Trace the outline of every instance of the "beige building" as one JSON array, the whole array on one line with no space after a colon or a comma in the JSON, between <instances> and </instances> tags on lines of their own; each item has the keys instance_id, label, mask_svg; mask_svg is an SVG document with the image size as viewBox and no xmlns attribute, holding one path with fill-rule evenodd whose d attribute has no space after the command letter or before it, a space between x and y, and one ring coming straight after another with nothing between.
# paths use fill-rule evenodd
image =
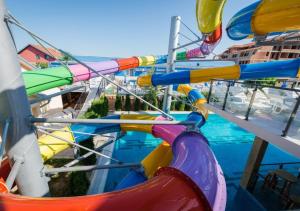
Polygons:
<instances>
[{"instance_id":1,"label":"beige building","mask_svg":"<svg viewBox=\"0 0 300 211\"><path fill-rule=\"evenodd\" d=\"M275 60L281 60L299 58L300 56L300 42L299 33L292 36L281 36L273 40L277 41L276 45L270 45L256 46L254 42L242 45L234 45L223 52L220 56L221 59L228 60L233 60L240 64L247 64L252 63L265 62ZM270 41L272 40L267 40Z\"/></svg>"}]
</instances>

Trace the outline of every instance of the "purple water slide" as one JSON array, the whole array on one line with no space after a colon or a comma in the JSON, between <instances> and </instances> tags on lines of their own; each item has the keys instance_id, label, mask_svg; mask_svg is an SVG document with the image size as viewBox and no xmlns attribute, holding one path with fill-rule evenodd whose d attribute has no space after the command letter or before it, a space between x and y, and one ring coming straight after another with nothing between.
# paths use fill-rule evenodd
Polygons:
<instances>
[{"instance_id":1,"label":"purple water slide","mask_svg":"<svg viewBox=\"0 0 300 211\"><path fill-rule=\"evenodd\" d=\"M113 61L106 61L95 63L91 63L88 65L98 72L100 72L102 74L109 74L117 72L119 67L117 62L112 60ZM98 77L98 75L96 73L92 72L91 73L91 78Z\"/></svg>"},{"instance_id":2,"label":"purple water slide","mask_svg":"<svg viewBox=\"0 0 300 211\"><path fill-rule=\"evenodd\" d=\"M98 75L84 66L80 64L75 64L77 65L70 65L69 67L74 77L73 82L88 80L91 78L97 77ZM93 62L87 62L86 64L98 72L102 74L109 74L114 73L118 71L119 67L117 62L112 60L112 61Z\"/></svg>"},{"instance_id":3,"label":"purple water slide","mask_svg":"<svg viewBox=\"0 0 300 211\"><path fill-rule=\"evenodd\" d=\"M195 183L202 190L214 211L225 210L227 196L225 179L222 170L209 146L206 138L201 134L197 132L185 132L187 127L180 125L154 125L152 128L152 134L156 137L161 138L166 141L172 146L173 154L173 160L171 166L181 171L191 178ZM155 119L159 120L165 120L165 118L160 116Z\"/></svg>"},{"instance_id":4,"label":"purple water slide","mask_svg":"<svg viewBox=\"0 0 300 211\"><path fill-rule=\"evenodd\" d=\"M205 137L199 133L195 132L183 132L177 137L172 146L173 154L173 160L171 166L181 171L191 178L204 193L208 200L213 210L225 210L227 194L226 191L226 185L223 173L214 155L209 146Z\"/></svg>"}]
</instances>

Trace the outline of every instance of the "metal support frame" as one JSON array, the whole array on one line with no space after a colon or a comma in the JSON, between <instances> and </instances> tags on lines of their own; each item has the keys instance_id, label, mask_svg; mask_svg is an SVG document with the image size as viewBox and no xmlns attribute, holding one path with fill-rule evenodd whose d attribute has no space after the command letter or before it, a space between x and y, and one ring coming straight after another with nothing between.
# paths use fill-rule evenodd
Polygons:
<instances>
[{"instance_id":1,"label":"metal support frame","mask_svg":"<svg viewBox=\"0 0 300 211\"><path fill-rule=\"evenodd\" d=\"M282 133L282 136L286 136L287 135L291 125L292 125L292 121L293 122L296 115L299 107L300 105L300 96L298 96L297 101L290 116L290 118L289 118L285 128Z\"/></svg>"},{"instance_id":2,"label":"metal support frame","mask_svg":"<svg viewBox=\"0 0 300 211\"><path fill-rule=\"evenodd\" d=\"M83 171L89 171L105 169L122 168L140 168L142 164L138 163L124 163L122 164L117 164L99 165L80 166L70 167L65 167L57 168L45 169L44 172L46 175L51 174L49 175L54 174L66 172Z\"/></svg>"},{"instance_id":3,"label":"metal support frame","mask_svg":"<svg viewBox=\"0 0 300 211\"><path fill-rule=\"evenodd\" d=\"M4 153L4 151L6 144L8 131L10 122L11 121L7 119L5 122L2 132L1 144L0 149L0 168L1 166Z\"/></svg>"},{"instance_id":4,"label":"metal support frame","mask_svg":"<svg viewBox=\"0 0 300 211\"><path fill-rule=\"evenodd\" d=\"M176 59L176 55L179 39L180 24L181 18L180 16L173 16L171 19L171 25L169 39L168 55L167 62L166 73L173 72L174 70L174 62ZM172 100L173 85L169 85L165 90L163 102L163 111L168 114L170 113L171 102Z\"/></svg>"},{"instance_id":5,"label":"metal support frame","mask_svg":"<svg viewBox=\"0 0 300 211\"><path fill-rule=\"evenodd\" d=\"M228 96L231 84L230 86L230 83L232 82L228 81L227 86L226 92L223 104L222 109L223 110L225 110Z\"/></svg>"},{"instance_id":6,"label":"metal support frame","mask_svg":"<svg viewBox=\"0 0 300 211\"><path fill-rule=\"evenodd\" d=\"M29 34L35 39L37 39L43 42L53 48L59 51L63 54L70 57L73 60L87 68L97 75L101 77L110 83L118 87L126 92L131 95L137 98L148 105L152 108L158 111L164 115L172 120L175 118L153 105L137 95L126 88L123 87L119 85L108 77L97 71L96 70L85 63L77 59L77 58L63 50L58 48L40 37L29 30L18 22L17 22L15 18L10 15L8 18L7 21L17 26L28 33ZM44 46L40 41L39 43L43 46ZM10 18L14 19L13 20L9 19Z\"/></svg>"},{"instance_id":7,"label":"metal support frame","mask_svg":"<svg viewBox=\"0 0 300 211\"><path fill-rule=\"evenodd\" d=\"M24 82L21 74L21 70L18 59L15 47L5 21L8 17L8 13L5 6L4 0L0 0L0 37L1 41L0 56L0 73L1 77L0 82L0 114L1 118L11 120L7 135L7 140L5 148L6 153L11 164L15 162L17 158L23 159L24 162L20 163L18 169L14 177L18 185L19 194L37 197L47 195L49 191L48 180L45 176L40 176L43 169L43 163L34 131L28 118L31 114L30 107L27 97ZM0 122L0 126L3 126L3 122Z\"/></svg>"},{"instance_id":8,"label":"metal support frame","mask_svg":"<svg viewBox=\"0 0 300 211\"><path fill-rule=\"evenodd\" d=\"M12 187L18 174L23 162L23 159L16 159L14 163L6 180L6 185L9 191Z\"/></svg>"},{"instance_id":9,"label":"metal support frame","mask_svg":"<svg viewBox=\"0 0 300 211\"><path fill-rule=\"evenodd\" d=\"M184 45L180 45L179 47L174 48L174 50L178 50L182 48L184 48L191 45L196 44L202 41L204 39L200 38L196 40L185 44Z\"/></svg>"},{"instance_id":10,"label":"metal support frame","mask_svg":"<svg viewBox=\"0 0 300 211\"><path fill-rule=\"evenodd\" d=\"M110 138L114 138L114 136L110 136L101 134L89 133L78 131L73 131L62 129L53 128L41 126L37 126L38 129L41 129L53 131L59 131L69 133L84 135L96 136L100 136Z\"/></svg>"},{"instance_id":11,"label":"metal support frame","mask_svg":"<svg viewBox=\"0 0 300 211\"><path fill-rule=\"evenodd\" d=\"M209 104L211 95L212 93L213 85L214 81L212 79L210 82L210 86L207 98L207 104Z\"/></svg>"},{"instance_id":12,"label":"metal support frame","mask_svg":"<svg viewBox=\"0 0 300 211\"><path fill-rule=\"evenodd\" d=\"M29 100L30 104L34 104L42 101L49 100L54 97L62 95L79 89L84 88L84 86L76 86L78 87L74 87L62 90L62 91L47 95L42 95L40 93L36 99Z\"/></svg>"},{"instance_id":13,"label":"metal support frame","mask_svg":"<svg viewBox=\"0 0 300 211\"><path fill-rule=\"evenodd\" d=\"M109 159L114 161L118 163L122 163L117 159L115 159L104 154L99 152L83 146L74 142L72 142L66 139L48 132L42 129L38 129L39 131L48 135L55 138L65 142L73 146L76 146L77 147L93 153L99 156L101 156Z\"/></svg>"},{"instance_id":14,"label":"metal support frame","mask_svg":"<svg viewBox=\"0 0 300 211\"><path fill-rule=\"evenodd\" d=\"M23 56L18 55L18 59L22 62L24 62L24 63L32 68L32 70L37 69L37 67L32 64L22 57Z\"/></svg>"},{"instance_id":15,"label":"metal support frame","mask_svg":"<svg viewBox=\"0 0 300 211\"><path fill-rule=\"evenodd\" d=\"M151 124L168 125L194 125L197 123L194 121L175 121L155 120L139 120L119 119L72 119L52 118L41 118L31 117L30 120L33 123L74 123L93 124L140 124L147 125Z\"/></svg>"},{"instance_id":16,"label":"metal support frame","mask_svg":"<svg viewBox=\"0 0 300 211\"><path fill-rule=\"evenodd\" d=\"M137 95L133 92L126 88L123 88L125 87L119 85L108 77L99 72L98 72L94 69L77 59L75 57L68 53L64 51L59 49L59 51L66 55L70 57L77 62L82 65L89 69L93 72L107 81L123 90L129 94L137 98L141 101L145 103L151 107L152 108L153 108L172 120L175 119L172 116L145 100L141 97Z\"/></svg>"},{"instance_id":17,"label":"metal support frame","mask_svg":"<svg viewBox=\"0 0 300 211\"><path fill-rule=\"evenodd\" d=\"M254 101L257 91L257 90L258 89L256 85L255 87L252 94L248 107L247 112L245 116L245 120L249 121L248 120L249 116L251 111L251 109L253 105Z\"/></svg>"},{"instance_id":18,"label":"metal support frame","mask_svg":"<svg viewBox=\"0 0 300 211\"><path fill-rule=\"evenodd\" d=\"M63 166L65 167L70 167L75 165L81 161L85 159L94 154L93 152L89 152L79 157L68 163ZM95 149L94 150L98 152L102 150L105 147L113 143L114 141L115 143L115 140L112 140L108 141L99 147Z\"/></svg>"}]
</instances>

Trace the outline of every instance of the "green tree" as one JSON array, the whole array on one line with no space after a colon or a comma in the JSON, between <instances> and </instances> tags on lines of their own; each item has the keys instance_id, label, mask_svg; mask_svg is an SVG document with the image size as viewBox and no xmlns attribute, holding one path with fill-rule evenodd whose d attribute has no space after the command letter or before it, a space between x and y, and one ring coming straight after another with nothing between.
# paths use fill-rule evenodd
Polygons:
<instances>
[{"instance_id":1,"label":"green tree","mask_svg":"<svg viewBox=\"0 0 300 211\"><path fill-rule=\"evenodd\" d=\"M36 66L42 69L48 68L49 67L48 63L42 62L41 63L37 63L37 65Z\"/></svg>"},{"instance_id":2,"label":"green tree","mask_svg":"<svg viewBox=\"0 0 300 211\"><path fill-rule=\"evenodd\" d=\"M137 98L135 98L134 106L134 110L137 111L141 110L140 109L140 104L141 104L139 99Z\"/></svg>"},{"instance_id":3,"label":"green tree","mask_svg":"<svg viewBox=\"0 0 300 211\"><path fill-rule=\"evenodd\" d=\"M94 154L90 155L90 156L86 158L81 161L80 160L80 164L85 165L94 165L96 163L97 159L95 154ZM90 138L80 143L80 145L90 149L94 150L95 146L93 140L93 138ZM84 149L80 148L79 151L79 155L81 156L89 152L90 151L88 151Z\"/></svg>"},{"instance_id":4,"label":"green tree","mask_svg":"<svg viewBox=\"0 0 300 211\"><path fill-rule=\"evenodd\" d=\"M68 62L72 60L73 59L69 56L67 55L65 55L59 60L63 61L68 64Z\"/></svg>"},{"instance_id":5,"label":"green tree","mask_svg":"<svg viewBox=\"0 0 300 211\"><path fill-rule=\"evenodd\" d=\"M192 111L192 109L191 105L187 104L185 104L185 111Z\"/></svg>"},{"instance_id":6,"label":"green tree","mask_svg":"<svg viewBox=\"0 0 300 211\"><path fill-rule=\"evenodd\" d=\"M79 171L77 172L72 172L70 175L70 183L71 191L73 196L77 196L86 195L86 193L88 189L89 185L89 181L87 177L86 172Z\"/></svg>"},{"instance_id":7,"label":"green tree","mask_svg":"<svg viewBox=\"0 0 300 211\"><path fill-rule=\"evenodd\" d=\"M174 101L172 101L171 104L170 110L173 111L175 111L175 106L176 102Z\"/></svg>"},{"instance_id":8,"label":"green tree","mask_svg":"<svg viewBox=\"0 0 300 211\"><path fill-rule=\"evenodd\" d=\"M147 111L149 107L148 104L147 104L143 102L142 105L142 110ZM147 96L145 96L142 98L146 101L148 101Z\"/></svg>"},{"instance_id":9,"label":"green tree","mask_svg":"<svg viewBox=\"0 0 300 211\"><path fill-rule=\"evenodd\" d=\"M107 97L105 95L104 97L104 107L106 115L105 115L106 117L109 111L109 101Z\"/></svg>"},{"instance_id":10,"label":"green tree","mask_svg":"<svg viewBox=\"0 0 300 211\"><path fill-rule=\"evenodd\" d=\"M153 105L157 107L158 107L157 92L152 86L149 91L144 97L144 99ZM148 110L148 106L147 104L147 108Z\"/></svg>"},{"instance_id":11,"label":"green tree","mask_svg":"<svg viewBox=\"0 0 300 211\"><path fill-rule=\"evenodd\" d=\"M122 103L121 96L117 95L116 98L115 105L115 109L116 111L120 111L122 108Z\"/></svg>"},{"instance_id":12,"label":"green tree","mask_svg":"<svg viewBox=\"0 0 300 211\"><path fill-rule=\"evenodd\" d=\"M182 101L181 102L182 98L180 98L181 100L176 101L175 107L177 111L184 111L185 109L185 105Z\"/></svg>"},{"instance_id":13,"label":"green tree","mask_svg":"<svg viewBox=\"0 0 300 211\"><path fill-rule=\"evenodd\" d=\"M128 94L126 95L125 104L125 109L126 111L130 111L131 109L131 102L130 95Z\"/></svg>"}]
</instances>

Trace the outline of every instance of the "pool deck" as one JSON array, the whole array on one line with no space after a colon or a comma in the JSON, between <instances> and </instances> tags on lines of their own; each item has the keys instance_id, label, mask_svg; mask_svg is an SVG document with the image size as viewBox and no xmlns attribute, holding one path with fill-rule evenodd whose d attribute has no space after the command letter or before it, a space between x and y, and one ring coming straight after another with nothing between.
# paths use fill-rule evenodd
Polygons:
<instances>
[{"instance_id":1,"label":"pool deck","mask_svg":"<svg viewBox=\"0 0 300 211\"><path fill-rule=\"evenodd\" d=\"M282 135L282 129L280 129L280 122L269 119L269 120L258 117L251 117L247 122L243 116L226 111L219 108L210 104L206 104L206 107L211 111L236 124L240 127L250 132L272 144L277 146L289 153L299 158L300 158L300 140L293 137L288 136L284 137Z\"/></svg>"}]
</instances>

